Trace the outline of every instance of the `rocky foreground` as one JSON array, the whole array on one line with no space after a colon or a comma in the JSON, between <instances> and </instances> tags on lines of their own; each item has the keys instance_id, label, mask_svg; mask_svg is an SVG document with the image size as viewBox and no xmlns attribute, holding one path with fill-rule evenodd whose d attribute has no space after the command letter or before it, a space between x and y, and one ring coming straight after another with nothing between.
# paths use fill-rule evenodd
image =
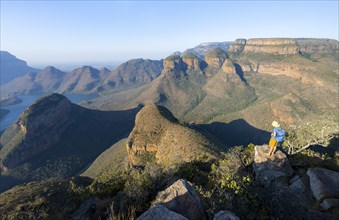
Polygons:
<instances>
[{"instance_id":1,"label":"rocky foreground","mask_svg":"<svg viewBox=\"0 0 339 220\"><path fill-rule=\"evenodd\" d=\"M255 172L256 181L262 188L266 196L265 198L273 204L275 208L275 215L283 219L338 219L337 212L333 211L339 209L339 173L337 172L322 168L309 168L305 174L298 174L292 168L287 157L283 152L279 150L272 156L268 156L269 147L266 145L255 147L255 151L253 167ZM182 220L186 219L195 220L211 219L206 214L203 201L193 184L184 179L179 179L164 190L159 192L151 204L149 209L137 218L139 220L153 220L164 219L168 220L177 219ZM240 219L235 213L230 210L221 210L214 214L213 220L236 220ZM96 204L94 199L86 211L82 206L81 212L77 211L79 215L73 217L73 219L91 219L91 211ZM83 205L88 204L87 200Z\"/></svg>"}]
</instances>

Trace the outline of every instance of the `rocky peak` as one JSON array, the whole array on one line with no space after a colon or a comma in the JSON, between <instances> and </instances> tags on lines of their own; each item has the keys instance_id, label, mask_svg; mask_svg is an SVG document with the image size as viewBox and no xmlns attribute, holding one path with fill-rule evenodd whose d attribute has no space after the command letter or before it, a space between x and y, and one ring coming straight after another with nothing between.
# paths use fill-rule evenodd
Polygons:
<instances>
[{"instance_id":1,"label":"rocky peak","mask_svg":"<svg viewBox=\"0 0 339 220\"><path fill-rule=\"evenodd\" d=\"M207 53L205 57L205 60L208 65L208 66L216 68L220 68L224 62L227 58L225 51L224 51L219 48L214 48Z\"/></svg>"},{"instance_id":2,"label":"rocky peak","mask_svg":"<svg viewBox=\"0 0 339 220\"><path fill-rule=\"evenodd\" d=\"M225 74L226 72L226 81L239 82L241 82L241 80L239 76L237 75L235 65L230 59L226 59L222 66L222 70Z\"/></svg>"},{"instance_id":3,"label":"rocky peak","mask_svg":"<svg viewBox=\"0 0 339 220\"><path fill-rule=\"evenodd\" d=\"M90 75L90 76L95 78L99 77L99 73L100 74L99 70L90 66L83 66L81 67L76 69L71 72L73 72L77 74L83 74Z\"/></svg>"},{"instance_id":4,"label":"rocky peak","mask_svg":"<svg viewBox=\"0 0 339 220\"><path fill-rule=\"evenodd\" d=\"M233 52L235 53L243 51L244 48L246 44L246 39L236 39L232 45L230 46L229 51L229 52Z\"/></svg>"},{"instance_id":5,"label":"rocky peak","mask_svg":"<svg viewBox=\"0 0 339 220\"><path fill-rule=\"evenodd\" d=\"M56 68L52 66L47 66L47 67L42 70L42 71L54 73L58 72L61 71Z\"/></svg>"},{"instance_id":6,"label":"rocky peak","mask_svg":"<svg viewBox=\"0 0 339 220\"><path fill-rule=\"evenodd\" d=\"M199 133L189 128L180 125L170 111L164 107L150 104L143 107L137 115L134 128L127 139L126 146L130 163L133 166L143 166L145 162L142 158L143 155L150 155L155 158L156 162L163 165L170 165L184 162L188 162L201 157L204 155L207 160L214 158L214 154L211 149L215 149L215 145L209 141ZM180 140L185 140L184 142Z\"/></svg>"},{"instance_id":7,"label":"rocky peak","mask_svg":"<svg viewBox=\"0 0 339 220\"><path fill-rule=\"evenodd\" d=\"M188 69L191 70L200 70L200 65L199 58L195 55L191 53L185 53L182 57L183 62L186 63Z\"/></svg>"},{"instance_id":8,"label":"rocky peak","mask_svg":"<svg viewBox=\"0 0 339 220\"><path fill-rule=\"evenodd\" d=\"M172 55L168 57L164 60L164 70L168 70L166 71L173 70L181 70L183 68L184 64L180 56L178 55Z\"/></svg>"}]
</instances>

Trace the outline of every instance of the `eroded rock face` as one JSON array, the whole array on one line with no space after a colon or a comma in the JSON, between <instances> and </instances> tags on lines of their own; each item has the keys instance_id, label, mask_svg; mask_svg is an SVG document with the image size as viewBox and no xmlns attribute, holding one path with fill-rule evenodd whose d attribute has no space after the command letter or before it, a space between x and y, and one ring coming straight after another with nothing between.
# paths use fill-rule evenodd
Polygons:
<instances>
[{"instance_id":1,"label":"eroded rock face","mask_svg":"<svg viewBox=\"0 0 339 220\"><path fill-rule=\"evenodd\" d=\"M288 182L288 177L290 177L294 172L285 154L279 150L275 152L274 156L268 156L269 148L267 144L262 146L256 146L255 149L254 163L253 165L257 180L266 187L270 187L272 183L280 183L284 184L284 183Z\"/></svg>"},{"instance_id":2,"label":"eroded rock face","mask_svg":"<svg viewBox=\"0 0 339 220\"><path fill-rule=\"evenodd\" d=\"M163 67L164 65L164 70L176 70L174 69L180 70L184 67L183 62L180 56L178 55L174 55L167 57L164 61Z\"/></svg>"},{"instance_id":3,"label":"eroded rock face","mask_svg":"<svg viewBox=\"0 0 339 220\"><path fill-rule=\"evenodd\" d=\"M210 67L216 68L220 68L224 62L227 58L227 57L226 53L222 50L218 48L214 48L207 53L205 57L205 61L208 65Z\"/></svg>"},{"instance_id":4,"label":"eroded rock face","mask_svg":"<svg viewBox=\"0 0 339 220\"><path fill-rule=\"evenodd\" d=\"M174 183L169 187L163 191L159 192L155 200L152 204L152 206L161 205L174 212L178 213L183 216L191 220L202 220L206 219L205 213L204 213L200 198L198 194L189 182L185 180L181 179Z\"/></svg>"},{"instance_id":5,"label":"eroded rock face","mask_svg":"<svg viewBox=\"0 0 339 220\"><path fill-rule=\"evenodd\" d=\"M306 84L315 83L322 86L323 82L316 78L308 76L307 72L313 71L313 67L306 66L299 64L290 64L278 62L274 62L276 63L263 63L255 65L257 69L256 70L256 71L264 74L274 75L283 75L294 78L299 80L303 83L308 83Z\"/></svg>"},{"instance_id":6,"label":"eroded rock face","mask_svg":"<svg viewBox=\"0 0 339 220\"><path fill-rule=\"evenodd\" d=\"M246 44L246 39L236 39L229 49L228 51L231 52L235 52L235 53L243 51L244 48Z\"/></svg>"},{"instance_id":7,"label":"eroded rock face","mask_svg":"<svg viewBox=\"0 0 339 220\"><path fill-rule=\"evenodd\" d=\"M241 82L241 80L239 76L237 75L234 63L229 59L226 59L223 64L222 66L222 70L225 74L226 72L226 78L225 76L226 81L229 81L237 83Z\"/></svg>"},{"instance_id":8,"label":"eroded rock face","mask_svg":"<svg viewBox=\"0 0 339 220\"><path fill-rule=\"evenodd\" d=\"M188 219L181 215L172 211L171 211L162 205L156 205L145 212L140 216L136 219L139 220L157 220L161 219L166 220L188 220Z\"/></svg>"},{"instance_id":9,"label":"eroded rock face","mask_svg":"<svg viewBox=\"0 0 339 220\"><path fill-rule=\"evenodd\" d=\"M244 48L244 52L261 53L268 53L284 55L298 54L299 52L299 47L297 43L294 39L284 38L265 38L267 39L261 38L257 38L259 39L248 39Z\"/></svg>"},{"instance_id":10,"label":"eroded rock face","mask_svg":"<svg viewBox=\"0 0 339 220\"><path fill-rule=\"evenodd\" d=\"M309 168L307 172L307 174L310 178L310 184L313 195L317 200L321 202L325 199L332 198L339 198L339 173L337 172L322 168Z\"/></svg>"},{"instance_id":11,"label":"eroded rock face","mask_svg":"<svg viewBox=\"0 0 339 220\"><path fill-rule=\"evenodd\" d=\"M183 62L188 66L186 67L190 70L200 70L200 63L198 57L196 55L188 53L187 53L182 56L182 58Z\"/></svg>"},{"instance_id":12,"label":"eroded rock face","mask_svg":"<svg viewBox=\"0 0 339 220\"><path fill-rule=\"evenodd\" d=\"M36 102L24 111L16 124L20 128L23 141L16 147L15 151L7 155L2 158L2 163L4 167L11 168L32 157L38 153L43 151L56 143L60 140L60 135L69 125L73 123L73 120L71 116L72 112L72 104L68 99L61 95L57 94L52 94Z\"/></svg>"}]
</instances>

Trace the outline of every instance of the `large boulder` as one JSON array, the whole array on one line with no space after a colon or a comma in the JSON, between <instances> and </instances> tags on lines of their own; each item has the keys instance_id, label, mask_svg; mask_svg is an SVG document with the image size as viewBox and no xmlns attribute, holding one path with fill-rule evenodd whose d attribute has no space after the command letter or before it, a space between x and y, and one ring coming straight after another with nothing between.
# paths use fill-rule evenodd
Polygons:
<instances>
[{"instance_id":1,"label":"large boulder","mask_svg":"<svg viewBox=\"0 0 339 220\"><path fill-rule=\"evenodd\" d=\"M332 199L324 199L322 203L321 202L321 207L325 210L331 209L331 208L335 207L339 207L339 199L335 199L331 198Z\"/></svg>"},{"instance_id":2,"label":"large boulder","mask_svg":"<svg viewBox=\"0 0 339 220\"><path fill-rule=\"evenodd\" d=\"M203 209L199 195L189 182L185 180L181 179L174 183L169 187L163 191L159 192L154 202L152 203L152 207L158 205L162 205L170 210L180 214L185 217L191 220L202 220L207 219Z\"/></svg>"},{"instance_id":3,"label":"large boulder","mask_svg":"<svg viewBox=\"0 0 339 220\"><path fill-rule=\"evenodd\" d=\"M284 219L303 219L303 218L309 210L313 208L315 204L309 184L309 179L307 175L297 178L291 185L287 186L282 186L276 187L271 190L271 195L270 202L272 206L275 216Z\"/></svg>"},{"instance_id":4,"label":"large boulder","mask_svg":"<svg viewBox=\"0 0 339 220\"><path fill-rule=\"evenodd\" d=\"M161 205L156 205L145 212L140 216L136 219L139 220L160 220L158 219L167 220L189 220L183 216L172 211Z\"/></svg>"},{"instance_id":5,"label":"large boulder","mask_svg":"<svg viewBox=\"0 0 339 220\"><path fill-rule=\"evenodd\" d=\"M87 220L93 219L93 215L95 211L96 203L95 199L93 198L91 198L82 203L80 207L74 212L70 215L70 219L74 219L74 220L78 219Z\"/></svg>"},{"instance_id":6,"label":"large boulder","mask_svg":"<svg viewBox=\"0 0 339 220\"><path fill-rule=\"evenodd\" d=\"M317 200L321 202L325 199L332 198L339 198L339 173L337 172L322 168L309 168L307 172L307 174L310 178L310 184L313 195Z\"/></svg>"},{"instance_id":7,"label":"large boulder","mask_svg":"<svg viewBox=\"0 0 339 220\"><path fill-rule=\"evenodd\" d=\"M255 149L254 162L253 166L256 174L257 181L266 187L270 187L273 182L281 184L287 185L288 179L294 172L285 154L279 150L275 152L275 154L271 156L268 156L269 148L267 144L262 146L256 146Z\"/></svg>"},{"instance_id":8,"label":"large boulder","mask_svg":"<svg viewBox=\"0 0 339 220\"><path fill-rule=\"evenodd\" d=\"M219 212L214 216L213 220L239 220L241 219L232 212L227 210L223 210Z\"/></svg>"}]
</instances>

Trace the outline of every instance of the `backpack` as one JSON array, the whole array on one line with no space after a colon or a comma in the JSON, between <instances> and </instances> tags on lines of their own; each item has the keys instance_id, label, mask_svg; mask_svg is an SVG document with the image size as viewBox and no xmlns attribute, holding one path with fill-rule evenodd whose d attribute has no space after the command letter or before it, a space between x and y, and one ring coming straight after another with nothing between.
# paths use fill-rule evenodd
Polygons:
<instances>
[{"instance_id":1,"label":"backpack","mask_svg":"<svg viewBox=\"0 0 339 220\"><path fill-rule=\"evenodd\" d=\"M276 136L275 139L279 142L283 142L284 140L285 134L286 134L285 130L281 129L276 132Z\"/></svg>"}]
</instances>

